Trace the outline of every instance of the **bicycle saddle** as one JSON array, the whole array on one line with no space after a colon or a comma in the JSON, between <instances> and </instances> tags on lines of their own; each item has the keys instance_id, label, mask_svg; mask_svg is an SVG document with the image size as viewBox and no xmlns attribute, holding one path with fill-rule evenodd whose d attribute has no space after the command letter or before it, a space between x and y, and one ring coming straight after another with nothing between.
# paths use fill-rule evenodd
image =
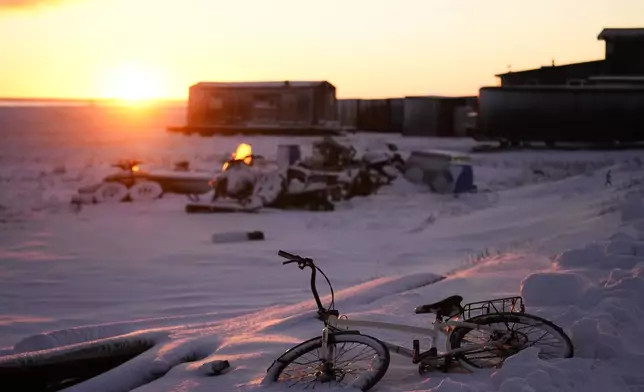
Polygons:
<instances>
[{"instance_id":1,"label":"bicycle saddle","mask_svg":"<svg viewBox=\"0 0 644 392\"><path fill-rule=\"evenodd\" d=\"M419 306L415 308L415 314L435 313L444 316L451 317L463 313L464 309L461 305L463 299L460 295L455 295L446 298L442 300L435 303L423 305Z\"/></svg>"}]
</instances>

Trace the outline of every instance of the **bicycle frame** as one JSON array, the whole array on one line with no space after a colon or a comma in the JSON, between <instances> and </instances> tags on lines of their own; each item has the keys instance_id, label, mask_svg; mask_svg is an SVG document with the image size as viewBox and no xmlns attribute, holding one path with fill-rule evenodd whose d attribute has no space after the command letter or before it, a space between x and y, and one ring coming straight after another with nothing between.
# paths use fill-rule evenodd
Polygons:
<instances>
[{"instance_id":1,"label":"bicycle frame","mask_svg":"<svg viewBox=\"0 0 644 392\"><path fill-rule=\"evenodd\" d=\"M329 315L327 319L322 338L323 342L322 348L324 357L329 361L333 359L333 354L325 351L328 347L329 337L335 330L339 331L343 330L350 331L352 327L369 327L379 329L399 331L411 334L420 334L428 336L432 339L431 347L422 353L405 347L381 340L386 347L396 353L411 358L413 363L415 364L430 356L430 352L437 348L436 344L439 333L448 336L450 332L445 330L451 327L465 327L473 329L495 332L496 329L483 325L462 321L443 321L438 317L434 323L432 328L426 328L394 323L353 319L340 318L334 315ZM500 345L495 341L494 343L478 344L470 345L466 348L459 348L451 351L448 347L446 352L440 355L431 355L432 358L437 358L452 357L460 353L478 350L484 347Z\"/></svg>"},{"instance_id":2,"label":"bicycle frame","mask_svg":"<svg viewBox=\"0 0 644 392\"><path fill-rule=\"evenodd\" d=\"M316 288L316 270L320 271L328 281L331 290L332 306L334 302L333 290L327 277L314 263L312 259L305 258L280 250L277 254L290 260L282 263L285 264L297 262L299 268L303 269L307 267L311 268L311 276L310 287L318 309L318 314L322 316L325 323L322 336L322 353L328 365L333 363L334 353L330 349L329 338L334 332L347 331L351 332L350 327L372 327L378 329L385 329L429 336L432 340L430 349L421 353L419 349L419 344L417 340L412 341L414 345L413 350L388 342L380 340L388 349L404 356L410 357L413 363L418 363L429 357L436 359L441 358L448 360L460 353L474 351L484 347L501 347L503 340L498 340L484 344L478 344L470 345L466 348L451 349L448 342L445 353L437 355L436 341L439 333L449 336L450 332L445 330L451 327L464 327L472 329L496 332L496 329L483 325L462 321L443 321L443 316L438 312L432 328L424 328L400 324L362 320L350 320L346 318L340 318L337 310L326 309L322 304Z\"/></svg>"}]
</instances>

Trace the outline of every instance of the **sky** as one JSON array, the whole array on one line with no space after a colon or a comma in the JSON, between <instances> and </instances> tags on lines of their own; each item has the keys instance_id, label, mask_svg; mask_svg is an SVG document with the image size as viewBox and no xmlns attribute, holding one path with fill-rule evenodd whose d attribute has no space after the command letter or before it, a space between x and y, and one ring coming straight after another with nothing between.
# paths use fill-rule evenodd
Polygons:
<instances>
[{"instance_id":1,"label":"sky","mask_svg":"<svg viewBox=\"0 0 644 392\"><path fill-rule=\"evenodd\" d=\"M189 85L201 81L326 80L335 85L338 98L381 98L411 95L476 95L481 86L499 85L495 74L547 65L601 59L604 55L604 45L596 36L605 27L644 27L644 0L324 0L0 0L0 97L116 98L151 98L186 99Z\"/></svg>"}]
</instances>

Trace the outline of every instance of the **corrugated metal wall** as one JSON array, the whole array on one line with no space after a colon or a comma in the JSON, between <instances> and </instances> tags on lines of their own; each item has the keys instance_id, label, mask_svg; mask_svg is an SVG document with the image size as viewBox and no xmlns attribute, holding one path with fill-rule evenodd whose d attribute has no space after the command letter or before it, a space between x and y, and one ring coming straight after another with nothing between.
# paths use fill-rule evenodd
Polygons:
<instances>
[{"instance_id":1,"label":"corrugated metal wall","mask_svg":"<svg viewBox=\"0 0 644 392\"><path fill-rule=\"evenodd\" d=\"M357 129L358 108L360 100L356 99L341 99L337 101L338 114L338 118L342 126L350 128Z\"/></svg>"},{"instance_id":2,"label":"corrugated metal wall","mask_svg":"<svg viewBox=\"0 0 644 392\"><path fill-rule=\"evenodd\" d=\"M437 136L438 132L437 128L438 112L439 106L437 100L426 97L405 97L404 102L404 110L403 134L409 136Z\"/></svg>"},{"instance_id":3,"label":"corrugated metal wall","mask_svg":"<svg viewBox=\"0 0 644 392\"><path fill-rule=\"evenodd\" d=\"M625 88L613 87L526 87L485 87L480 90L479 111L479 133L484 136L512 140L553 141L581 141L644 140L644 88L638 87Z\"/></svg>"},{"instance_id":4,"label":"corrugated metal wall","mask_svg":"<svg viewBox=\"0 0 644 392\"><path fill-rule=\"evenodd\" d=\"M466 130L471 122L467 115L471 110L476 110L476 97L453 98L449 97L407 97L403 98L365 100L355 99L344 99L338 100L338 117L342 126L362 131L373 132L390 132L413 136L466 136Z\"/></svg>"},{"instance_id":5,"label":"corrugated metal wall","mask_svg":"<svg viewBox=\"0 0 644 392\"><path fill-rule=\"evenodd\" d=\"M400 98L400 99L390 99L391 109L391 123L392 131L398 133L403 133L404 115L404 99Z\"/></svg>"},{"instance_id":6,"label":"corrugated metal wall","mask_svg":"<svg viewBox=\"0 0 644 392\"><path fill-rule=\"evenodd\" d=\"M428 97L405 97L404 102L404 125L402 133L409 136L428 136L441 137L466 136L466 130L470 125L471 120L465 114L476 109L476 97L438 97L430 96Z\"/></svg>"},{"instance_id":7,"label":"corrugated metal wall","mask_svg":"<svg viewBox=\"0 0 644 392\"><path fill-rule=\"evenodd\" d=\"M190 88L187 123L192 126L206 126L240 124L268 124L272 125L285 124L321 124L335 121L336 110L335 89L332 85L324 83L315 86L307 87L244 87L240 88L232 87L215 87L196 85Z\"/></svg>"},{"instance_id":8,"label":"corrugated metal wall","mask_svg":"<svg viewBox=\"0 0 644 392\"><path fill-rule=\"evenodd\" d=\"M357 99L343 99L338 101L338 115L342 125L361 131L380 132L395 132L399 133L402 131L403 113L403 99L375 99L371 100Z\"/></svg>"},{"instance_id":9,"label":"corrugated metal wall","mask_svg":"<svg viewBox=\"0 0 644 392\"><path fill-rule=\"evenodd\" d=\"M394 132L392 120L392 114L391 99L375 99L371 100L361 100L359 104L357 123L360 130L376 132Z\"/></svg>"}]
</instances>

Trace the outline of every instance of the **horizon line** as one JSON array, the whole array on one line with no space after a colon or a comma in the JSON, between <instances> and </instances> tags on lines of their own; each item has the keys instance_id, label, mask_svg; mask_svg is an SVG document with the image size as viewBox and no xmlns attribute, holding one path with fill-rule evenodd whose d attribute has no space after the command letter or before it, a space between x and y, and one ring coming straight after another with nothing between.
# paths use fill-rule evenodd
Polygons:
<instances>
[{"instance_id":1,"label":"horizon line","mask_svg":"<svg viewBox=\"0 0 644 392\"><path fill-rule=\"evenodd\" d=\"M85 98L51 97L4 97L0 96L0 101L4 101L27 102L31 101L52 102L86 102L103 101L101 102L110 101L123 101L123 99L115 98ZM147 99L142 101L167 102L187 102L187 99L171 98L154 98L152 99Z\"/></svg>"}]
</instances>

